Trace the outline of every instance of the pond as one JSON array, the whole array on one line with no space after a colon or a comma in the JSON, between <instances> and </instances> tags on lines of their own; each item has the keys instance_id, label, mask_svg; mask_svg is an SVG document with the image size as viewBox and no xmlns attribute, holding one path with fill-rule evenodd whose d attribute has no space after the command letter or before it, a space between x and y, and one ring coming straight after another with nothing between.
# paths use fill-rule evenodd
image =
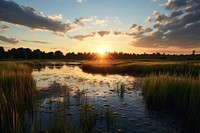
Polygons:
<instances>
[{"instance_id":1,"label":"pond","mask_svg":"<svg viewBox=\"0 0 200 133\"><path fill-rule=\"evenodd\" d=\"M143 79L145 78L122 75L112 75L90 74L82 71L79 62L66 63L60 62L58 66L53 62L41 70L34 70L32 74L37 84L38 93L37 94L37 108L35 114L28 117L28 124L34 125L34 130L38 132L47 132L60 131L60 130L68 132L109 132L152 133L179 133L183 131L183 127L181 121L177 119L172 113L152 111L147 108L143 99L142 92L141 93Z\"/></svg>"}]
</instances>

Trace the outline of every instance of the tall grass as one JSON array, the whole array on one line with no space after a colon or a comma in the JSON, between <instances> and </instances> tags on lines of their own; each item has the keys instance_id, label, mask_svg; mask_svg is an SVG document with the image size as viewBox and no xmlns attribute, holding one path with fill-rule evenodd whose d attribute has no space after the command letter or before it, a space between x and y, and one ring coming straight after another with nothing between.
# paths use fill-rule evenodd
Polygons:
<instances>
[{"instance_id":1,"label":"tall grass","mask_svg":"<svg viewBox=\"0 0 200 133\"><path fill-rule=\"evenodd\" d=\"M195 63L189 62L160 62L162 61L150 62L139 61L133 62L116 62L108 61L106 62L98 62L100 63L94 62L85 62L82 64L81 69L85 72L91 73L110 74L123 74L140 76L147 75L153 73L157 74L162 73L166 73L180 75L187 75L198 76L199 74L199 70L200 66L199 65L195 65Z\"/></svg>"},{"instance_id":2,"label":"tall grass","mask_svg":"<svg viewBox=\"0 0 200 133\"><path fill-rule=\"evenodd\" d=\"M143 90L142 89L144 97L144 98L148 106L149 107L155 109L168 109L173 111L182 117L185 121L187 125L191 132L200 132L200 78L189 77L181 76L170 76L166 74L164 75L151 75L147 77L144 83Z\"/></svg>"},{"instance_id":3,"label":"tall grass","mask_svg":"<svg viewBox=\"0 0 200 133\"><path fill-rule=\"evenodd\" d=\"M3 132L12 132L14 133L19 132L23 132L23 124L22 122L24 113L33 107L34 103L36 84L32 77L31 73L31 69L27 66L22 64L18 64L10 62L6 62L4 63L0 63L0 114L1 114L0 118L1 122L0 131Z\"/></svg>"}]
</instances>

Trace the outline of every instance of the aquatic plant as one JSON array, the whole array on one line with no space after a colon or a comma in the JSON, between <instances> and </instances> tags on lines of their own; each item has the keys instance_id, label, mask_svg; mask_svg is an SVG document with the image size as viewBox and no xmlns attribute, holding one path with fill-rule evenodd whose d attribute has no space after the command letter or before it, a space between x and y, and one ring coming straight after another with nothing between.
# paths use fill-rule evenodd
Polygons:
<instances>
[{"instance_id":1,"label":"aquatic plant","mask_svg":"<svg viewBox=\"0 0 200 133\"><path fill-rule=\"evenodd\" d=\"M115 89L115 91L118 95L120 98L124 98L124 95L126 92L125 84L123 83L117 83L117 85Z\"/></svg>"},{"instance_id":2,"label":"aquatic plant","mask_svg":"<svg viewBox=\"0 0 200 133\"><path fill-rule=\"evenodd\" d=\"M18 64L10 62L5 62L7 63L0 63L0 98L1 96L0 105L0 116L1 122L0 131L3 132L12 132L16 133L19 132L23 132L23 116L26 111L32 111L34 104L35 96L36 84L32 77L31 73L31 69L27 66L22 64Z\"/></svg>"},{"instance_id":3,"label":"aquatic plant","mask_svg":"<svg viewBox=\"0 0 200 133\"><path fill-rule=\"evenodd\" d=\"M160 74L162 75L151 75L147 77L144 83L143 89L142 91L146 102L148 107L154 109L165 109L173 111L177 114L183 118L187 125L189 130L196 132L200 132L200 77L196 78L189 76L190 77L182 76L177 76L175 75L171 76L166 74L164 75Z\"/></svg>"}]
</instances>

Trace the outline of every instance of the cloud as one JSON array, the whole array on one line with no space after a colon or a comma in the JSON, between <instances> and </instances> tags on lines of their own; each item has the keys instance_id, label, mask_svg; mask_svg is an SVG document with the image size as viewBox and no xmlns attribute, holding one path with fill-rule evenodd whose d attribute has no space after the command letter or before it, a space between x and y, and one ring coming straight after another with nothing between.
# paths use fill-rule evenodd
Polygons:
<instances>
[{"instance_id":1,"label":"cloud","mask_svg":"<svg viewBox=\"0 0 200 133\"><path fill-rule=\"evenodd\" d=\"M21 6L16 3L12 1L8 1L2 0L0 2L0 21L2 21L14 24L25 26L30 28L33 29L47 30L55 32L62 32L64 33L73 29L75 27L71 27L71 24L66 24L62 22L57 20L53 20L47 17L44 17L44 15L40 13L37 13L36 10L31 7L25 6Z\"/></svg>"},{"instance_id":2,"label":"cloud","mask_svg":"<svg viewBox=\"0 0 200 133\"><path fill-rule=\"evenodd\" d=\"M153 4L154 3L158 1L157 0L151 0Z\"/></svg>"},{"instance_id":3,"label":"cloud","mask_svg":"<svg viewBox=\"0 0 200 133\"><path fill-rule=\"evenodd\" d=\"M35 43L44 44L52 44L50 42L38 41L34 41L26 40L22 40L20 41L27 42Z\"/></svg>"},{"instance_id":4,"label":"cloud","mask_svg":"<svg viewBox=\"0 0 200 133\"><path fill-rule=\"evenodd\" d=\"M53 32L53 34L58 36L61 37L66 37L64 33L57 32Z\"/></svg>"},{"instance_id":5,"label":"cloud","mask_svg":"<svg viewBox=\"0 0 200 133\"><path fill-rule=\"evenodd\" d=\"M107 20L101 19L96 19L94 22L95 25L101 25L106 24Z\"/></svg>"},{"instance_id":6,"label":"cloud","mask_svg":"<svg viewBox=\"0 0 200 133\"><path fill-rule=\"evenodd\" d=\"M131 43L135 46L144 47L169 47L174 46L172 47L189 48L196 48L200 46L200 36L199 38L200 30L200 1L198 0L168 0L168 1L165 5L165 9L169 11L171 15L163 14L158 13L160 12L154 11L153 14L153 25L154 29L152 33L147 35L140 36L137 40L138 41Z\"/></svg>"},{"instance_id":7,"label":"cloud","mask_svg":"<svg viewBox=\"0 0 200 133\"><path fill-rule=\"evenodd\" d=\"M81 3L85 1L88 1L86 0L76 0L76 2Z\"/></svg>"},{"instance_id":8,"label":"cloud","mask_svg":"<svg viewBox=\"0 0 200 133\"><path fill-rule=\"evenodd\" d=\"M57 20L62 19L62 14L56 14L52 15L50 15L47 17L53 20Z\"/></svg>"},{"instance_id":9,"label":"cloud","mask_svg":"<svg viewBox=\"0 0 200 133\"><path fill-rule=\"evenodd\" d=\"M78 19L82 22L89 22L93 20L92 18L86 18L82 17Z\"/></svg>"},{"instance_id":10,"label":"cloud","mask_svg":"<svg viewBox=\"0 0 200 133\"><path fill-rule=\"evenodd\" d=\"M5 26L7 25L2 25L1 27L0 25L0 30L7 30L11 27Z\"/></svg>"},{"instance_id":11,"label":"cloud","mask_svg":"<svg viewBox=\"0 0 200 133\"><path fill-rule=\"evenodd\" d=\"M74 39L81 41L82 41L87 38L94 37L96 33L94 32L90 33L92 34L84 35L78 35L71 37L69 35L69 38Z\"/></svg>"},{"instance_id":12,"label":"cloud","mask_svg":"<svg viewBox=\"0 0 200 133\"><path fill-rule=\"evenodd\" d=\"M138 26L136 24L132 24L129 28L129 29L133 29Z\"/></svg>"},{"instance_id":13,"label":"cloud","mask_svg":"<svg viewBox=\"0 0 200 133\"><path fill-rule=\"evenodd\" d=\"M0 35L0 40L4 42L12 44L15 44L20 43L18 42L20 41L15 38L8 38L4 36Z\"/></svg>"},{"instance_id":14,"label":"cloud","mask_svg":"<svg viewBox=\"0 0 200 133\"><path fill-rule=\"evenodd\" d=\"M126 35L138 38L139 37L144 35L145 34L153 31L153 29L141 26L142 25L133 24L128 28L130 29L134 32L132 33L126 33Z\"/></svg>"},{"instance_id":15,"label":"cloud","mask_svg":"<svg viewBox=\"0 0 200 133\"><path fill-rule=\"evenodd\" d=\"M102 37L106 35L109 35L110 33L110 31L98 31L97 33Z\"/></svg>"},{"instance_id":16,"label":"cloud","mask_svg":"<svg viewBox=\"0 0 200 133\"><path fill-rule=\"evenodd\" d=\"M113 34L116 35L122 35L122 32L120 31L113 31Z\"/></svg>"},{"instance_id":17,"label":"cloud","mask_svg":"<svg viewBox=\"0 0 200 133\"><path fill-rule=\"evenodd\" d=\"M145 21L146 24L149 24L152 20L150 16L148 16Z\"/></svg>"}]
</instances>

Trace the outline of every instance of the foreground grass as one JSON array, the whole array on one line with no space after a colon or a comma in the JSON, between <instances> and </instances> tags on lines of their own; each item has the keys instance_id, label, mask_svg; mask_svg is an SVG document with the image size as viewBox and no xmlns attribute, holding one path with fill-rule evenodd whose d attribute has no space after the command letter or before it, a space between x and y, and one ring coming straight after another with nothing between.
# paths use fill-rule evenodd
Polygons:
<instances>
[{"instance_id":1,"label":"foreground grass","mask_svg":"<svg viewBox=\"0 0 200 133\"><path fill-rule=\"evenodd\" d=\"M150 76L146 78L145 83L144 81L143 92L144 98L148 106L149 107L155 109L168 109L173 111L182 117L191 132L200 132L200 78L189 77L181 76L170 76L166 74L167 75L150 75Z\"/></svg>"},{"instance_id":2,"label":"foreground grass","mask_svg":"<svg viewBox=\"0 0 200 133\"><path fill-rule=\"evenodd\" d=\"M123 61L117 60L108 60L106 61L85 61L82 65L82 67L81 67L84 72L92 73L109 74L118 74L137 75L142 76L153 73L157 74L162 73L174 74L179 75L188 75L197 76L199 75L200 65L194 62L184 61L186 62L181 61L177 62L173 61L161 61L157 60L153 61L131 61L127 60Z\"/></svg>"},{"instance_id":3,"label":"foreground grass","mask_svg":"<svg viewBox=\"0 0 200 133\"><path fill-rule=\"evenodd\" d=\"M23 132L22 127L23 129L23 124L22 122L25 111L28 111L33 108L35 95L36 85L36 84L32 77L31 72L31 68L26 65L22 64L19 64L11 62L2 62L4 63L0 63L0 118L1 122L0 123L0 132L8 133L12 132L15 133L19 132Z\"/></svg>"}]
</instances>

